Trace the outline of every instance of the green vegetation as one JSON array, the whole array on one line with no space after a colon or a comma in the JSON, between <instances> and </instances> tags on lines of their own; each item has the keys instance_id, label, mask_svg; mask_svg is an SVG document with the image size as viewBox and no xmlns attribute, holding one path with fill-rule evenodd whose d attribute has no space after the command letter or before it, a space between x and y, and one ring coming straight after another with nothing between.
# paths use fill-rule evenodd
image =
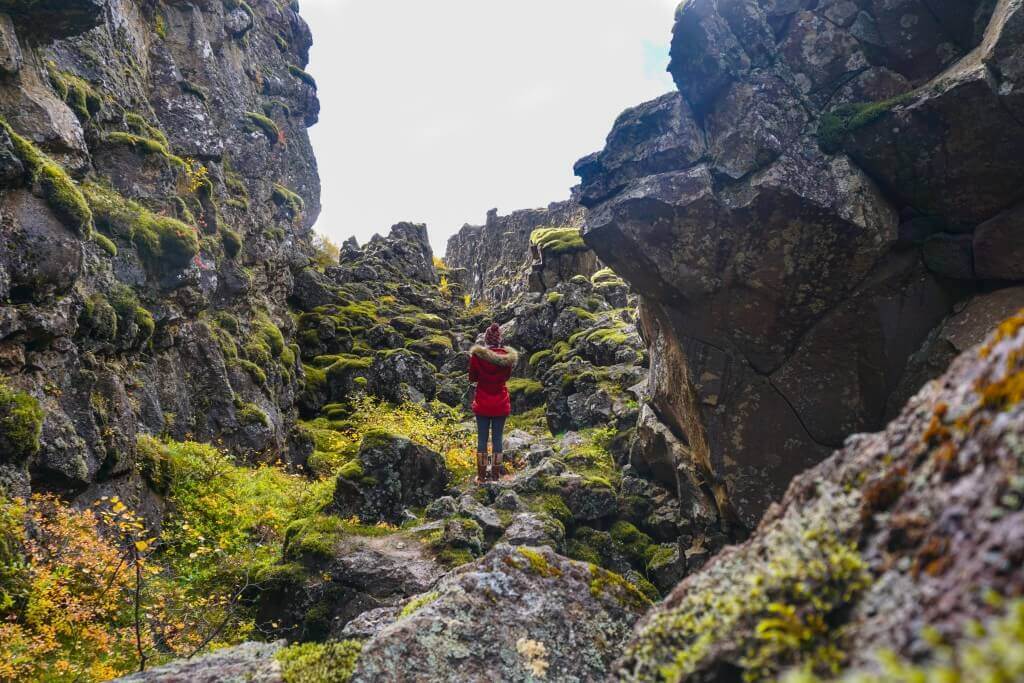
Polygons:
<instances>
[{"instance_id":1,"label":"green vegetation","mask_svg":"<svg viewBox=\"0 0 1024 683\"><path fill-rule=\"evenodd\" d=\"M196 97L205 103L209 100L209 95L203 87L186 80L179 81L179 86L184 93L190 94Z\"/></svg>"},{"instance_id":2,"label":"green vegetation","mask_svg":"<svg viewBox=\"0 0 1024 683\"><path fill-rule=\"evenodd\" d=\"M117 330L122 333L127 330L133 330L133 336L129 341L134 344L144 343L150 339L155 329L155 322L151 313L141 305L134 291L128 286L118 283L112 288L108 297L111 308L115 311L117 318Z\"/></svg>"},{"instance_id":3,"label":"green vegetation","mask_svg":"<svg viewBox=\"0 0 1024 683\"><path fill-rule=\"evenodd\" d=\"M297 66L293 65L289 65L288 70L291 75L306 83L314 89L317 89L317 84L315 78L309 73Z\"/></svg>"},{"instance_id":4,"label":"green vegetation","mask_svg":"<svg viewBox=\"0 0 1024 683\"><path fill-rule=\"evenodd\" d=\"M970 683L990 683L1002 681L1018 681L1024 679L1024 600L1018 599L1006 605L1004 614L984 624L974 621L968 623L963 637L950 644L943 642L942 636L927 627L921 635L928 644L927 657L918 652L914 662L908 661L885 649L877 654L878 664L875 668L848 672L840 678L820 678L806 669L792 672L783 679L784 683L823 683L827 680L848 683L921 683L925 682ZM1002 598L992 597L993 602L1002 603Z\"/></svg>"},{"instance_id":5,"label":"green vegetation","mask_svg":"<svg viewBox=\"0 0 1024 683\"><path fill-rule=\"evenodd\" d=\"M531 355L528 362L531 367L535 367L544 360L552 357L554 353L552 349L546 349L537 352Z\"/></svg>"},{"instance_id":6,"label":"green vegetation","mask_svg":"<svg viewBox=\"0 0 1024 683\"><path fill-rule=\"evenodd\" d=\"M818 137L820 149L829 154L833 154L841 150L845 138L852 132L876 122L894 108L909 101L914 95L914 90L883 101L871 103L844 104L820 116L818 124Z\"/></svg>"},{"instance_id":7,"label":"green vegetation","mask_svg":"<svg viewBox=\"0 0 1024 683\"><path fill-rule=\"evenodd\" d=\"M530 242L543 252L558 255L587 250L587 247L578 228L566 227L546 227L536 229L531 233Z\"/></svg>"},{"instance_id":8,"label":"green vegetation","mask_svg":"<svg viewBox=\"0 0 1024 683\"><path fill-rule=\"evenodd\" d=\"M404 618L410 616L424 607L436 601L442 594L438 591L432 591L418 596L409 601L403 608L400 613L400 618Z\"/></svg>"},{"instance_id":9,"label":"green vegetation","mask_svg":"<svg viewBox=\"0 0 1024 683\"><path fill-rule=\"evenodd\" d=\"M270 118L260 113L254 112L246 112L245 117L250 124L263 133L272 144L276 144L281 141L282 137L281 131L277 124Z\"/></svg>"},{"instance_id":10,"label":"green vegetation","mask_svg":"<svg viewBox=\"0 0 1024 683\"><path fill-rule=\"evenodd\" d=\"M40 151L37 147L25 138L15 133L6 121L0 118L0 124L11 138L15 153L24 165L33 183L38 183L49 206L64 223L75 230L81 237L88 237L91 233L93 216L82 192L62 167Z\"/></svg>"},{"instance_id":11,"label":"green vegetation","mask_svg":"<svg viewBox=\"0 0 1024 683\"><path fill-rule=\"evenodd\" d=\"M118 131L107 134L104 139L108 143L127 146L132 148L134 152L144 155L158 155L176 167L183 169L187 167L185 160L171 153L165 142L158 139L132 133Z\"/></svg>"},{"instance_id":12,"label":"green vegetation","mask_svg":"<svg viewBox=\"0 0 1024 683\"><path fill-rule=\"evenodd\" d=\"M46 64L50 81L57 93L64 102L69 105L79 119L86 121L99 112L102 106L102 99L89 82L82 78L69 72L60 71L54 62L48 60Z\"/></svg>"},{"instance_id":13,"label":"green vegetation","mask_svg":"<svg viewBox=\"0 0 1024 683\"><path fill-rule=\"evenodd\" d=\"M298 217L304 210L305 206L303 198L291 190L279 184L275 184L272 193L272 199L278 206L286 206L294 217Z\"/></svg>"},{"instance_id":14,"label":"green vegetation","mask_svg":"<svg viewBox=\"0 0 1024 683\"><path fill-rule=\"evenodd\" d=\"M660 675L669 680L681 679L702 666L715 650L715 644L727 640L736 643L739 654L735 661L747 681L770 679L792 665L804 665L815 671L834 671L844 659L834 640L835 631L829 624L835 612L846 607L869 584L870 578L854 543L837 536L835 529L843 526L836 518L857 514L856 499L838 492L820 499L804 518L786 517L762 533L756 548L724 558L691 580L690 590L673 607L653 614L625 655L636 662L640 675Z\"/></svg>"},{"instance_id":15,"label":"green vegetation","mask_svg":"<svg viewBox=\"0 0 1024 683\"><path fill-rule=\"evenodd\" d=\"M169 145L168 139L160 129L154 126L141 116L132 112L125 112L125 123L129 130L136 135L154 140L166 149Z\"/></svg>"},{"instance_id":16,"label":"green vegetation","mask_svg":"<svg viewBox=\"0 0 1024 683\"><path fill-rule=\"evenodd\" d=\"M599 290L603 288L625 286L625 282L609 268L606 267L599 270L592 275L590 280L595 289Z\"/></svg>"},{"instance_id":17,"label":"green vegetation","mask_svg":"<svg viewBox=\"0 0 1024 683\"><path fill-rule=\"evenodd\" d=\"M237 409L237 415L241 424L249 426L257 426L270 427L269 419L265 412L256 404L249 402L242 402Z\"/></svg>"},{"instance_id":18,"label":"green vegetation","mask_svg":"<svg viewBox=\"0 0 1024 683\"><path fill-rule=\"evenodd\" d=\"M223 226L220 231L222 245L228 257L235 260L241 252L243 244L242 239L240 234Z\"/></svg>"},{"instance_id":19,"label":"green vegetation","mask_svg":"<svg viewBox=\"0 0 1024 683\"><path fill-rule=\"evenodd\" d=\"M5 458L16 463L22 463L40 449L40 437L44 414L36 399L26 393L13 390L0 380L0 453L3 453Z\"/></svg>"},{"instance_id":20,"label":"green vegetation","mask_svg":"<svg viewBox=\"0 0 1024 683\"><path fill-rule=\"evenodd\" d=\"M99 245L102 250L112 257L116 257L119 252L115 243L103 234L97 231L93 231L91 235L92 241Z\"/></svg>"},{"instance_id":21,"label":"green vegetation","mask_svg":"<svg viewBox=\"0 0 1024 683\"><path fill-rule=\"evenodd\" d=\"M136 202L129 200L112 190L88 182L83 188L85 197L99 227L109 232L132 242L149 265L156 268L165 264L176 270L185 267L199 251L199 238L195 229L171 217L155 214Z\"/></svg>"},{"instance_id":22,"label":"green vegetation","mask_svg":"<svg viewBox=\"0 0 1024 683\"><path fill-rule=\"evenodd\" d=\"M544 387L542 383L536 380L524 378L512 378L507 383L507 387L511 396L517 396L521 395L527 398L533 397L543 393Z\"/></svg>"},{"instance_id":23,"label":"green vegetation","mask_svg":"<svg viewBox=\"0 0 1024 683\"><path fill-rule=\"evenodd\" d=\"M282 667L282 677L285 683L347 683L350 679L362 648L362 642L354 640L324 643L305 643L292 645L281 650L275 655Z\"/></svg>"}]
</instances>

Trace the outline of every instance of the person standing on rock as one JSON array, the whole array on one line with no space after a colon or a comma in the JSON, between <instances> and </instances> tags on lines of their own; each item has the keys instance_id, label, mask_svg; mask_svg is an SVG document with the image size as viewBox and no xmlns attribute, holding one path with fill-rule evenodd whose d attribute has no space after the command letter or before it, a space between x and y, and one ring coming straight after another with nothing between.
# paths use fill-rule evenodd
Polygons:
<instances>
[{"instance_id":1,"label":"person standing on rock","mask_svg":"<svg viewBox=\"0 0 1024 683\"><path fill-rule=\"evenodd\" d=\"M484 344L474 344L470 349L469 380L477 384L472 409L476 417L478 435L477 460L477 479L479 483L498 480L503 473L503 431L505 422L511 411L510 395L506 385L518 360L518 354L514 349L502 346L501 330L497 323L492 323L484 333ZM492 458L488 460L488 437L490 433L492 447Z\"/></svg>"}]
</instances>

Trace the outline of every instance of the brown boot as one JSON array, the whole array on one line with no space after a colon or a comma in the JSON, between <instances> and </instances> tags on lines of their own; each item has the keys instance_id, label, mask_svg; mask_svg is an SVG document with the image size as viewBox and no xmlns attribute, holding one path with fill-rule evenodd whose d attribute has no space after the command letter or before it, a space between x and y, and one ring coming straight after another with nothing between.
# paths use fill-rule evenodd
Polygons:
<instances>
[{"instance_id":1,"label":"brown boot","mask_svg":"<svg viewBox=\"0 0 1024 683\"><path fill-rule=\"evenodd\" d=\"M497 453L492 456L491 479L493 481L499 481L505 473L504 467L503 454L501 453Z\"/></svg>"},{"instance_id":2,"label":"brown boot","mask_svg":"<svg viewBox=\"0 0 1024 683\"><path fill-rule=\"evenodd\" d=\"M488 458L487 453L482 453L478 452L476 455L477 473L477 483L480 484L484 483L489 480L489 475Z\"/></svg>"}]
</instances>

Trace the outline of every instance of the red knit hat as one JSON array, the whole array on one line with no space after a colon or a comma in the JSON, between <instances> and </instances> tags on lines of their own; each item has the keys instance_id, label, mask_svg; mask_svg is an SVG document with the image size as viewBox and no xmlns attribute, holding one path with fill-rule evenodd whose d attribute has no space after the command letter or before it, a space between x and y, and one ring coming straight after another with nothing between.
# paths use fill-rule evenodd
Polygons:
<instances>
[{"instance_id":1,"label":"red knit hat","mask_svg":"<svg viewBox=\"0 0 1024 683\"><path fill-rule=\"evenodd\" d=\"M501 329L497 323L492 323L487 329L484 336L486 345L493 347L501 346L502 340Z\"/></svg>"}]
</instances>

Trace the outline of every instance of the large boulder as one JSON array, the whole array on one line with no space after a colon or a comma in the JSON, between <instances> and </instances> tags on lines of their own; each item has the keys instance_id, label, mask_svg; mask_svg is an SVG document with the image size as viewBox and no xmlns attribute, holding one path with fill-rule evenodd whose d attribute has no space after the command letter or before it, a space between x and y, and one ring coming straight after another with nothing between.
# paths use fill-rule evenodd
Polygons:
<instances>
[{"instance_id":1,"label":"large boulder","mask_svg":"<svg viewBox=\"0 0 1024 683\"><path fill-rule=\"evenodd\" d=\"M664 469L664 434L685 445L684 470L698 473L724 524L733 519L750 528L796 473L817 462L852 432L882 427L888 403L917 389L907 363L958 301L970 297L977 278L1005 286L1020 277L1013 237L1023 181L1020 80L1024 75L1024 14L1013 0L932 3L921 0L845 2L694 0L679 6L669 68L680 91L632 108L617 118L604 149L577 162L581 202L589 211L584 241L642 296L640 330L650 349L651 379L645 398L652 410L639 443L656 446L651 456L633 450L639 468ZM549 411L559 418L569 407L549 401ZM668 431L653 429L653 417Z\"/></svg>"},{"instance_id":2,"label":"large boulder","mask_svg":"<svg viewBox=\"0 0 1024 683\"><path fill-rule=\"evenodd\" d=\"M119 683L179 683L186 680L195 683L284 683L281 665L275 656L285 644L284 640L269 643L251 642L219 650L215 653L191 659L180 659L165 665L116 679Z\"/></svg>"},{"instance_id":3,"label":"large boulder","mask_svg":"<svg viewBox=\"0 0 1024 683\"><path fill-rule=\"evenodd\" d=\"M358 683L385 679L427 681L472 680L526 681L547 678L554 680L604 680L611 662L634 621L649 605L646 598L619 576L589 564L566 559L545 548L512 547L501 544L482 559L445 578L422 607L383 630L365 643L351 681Z\"/></svg>"},{"instance_id":4,"label":"large boulder","mask_svg":"<svg viewBox=\"0 0 1024 683\"><path fill-rule=\"evenodd\" d=\"M1018 596L1024 588L1024 576L1017 570L1024 556L1024 513L1020 489L1024 466L1020 447L1024 433L1024 309L955 360L943 378L927 384L883 432L852 436L844 448L793 481L781 503L772 507L749 542L723 550L701 571L690 575L642 620L617 665L617 680L768 680L790 667L829 668L830 664L864 666L883 649L918 661L939 642L948 645L966 636L965 625L999 612L997 596ZM791 626L804 634L788 641Z\"/></svg>"},{"instance_id":5,"label":"large boulder","mask_svg":"<svg viewBox=\"0 0 1024 683\"><path fill-rule=\"evenodd\" d=\"M364 436L355 460L344 467L339 475L334 496L335 505L342 516L356 515L363 521L369 523L381 522L400 523L403 519L403 512L410 507L423 507L444 493L450 481L450 476L443 459L437 452L412 442L408 438L373 430Z\"/></svg>"}]
</instances>

